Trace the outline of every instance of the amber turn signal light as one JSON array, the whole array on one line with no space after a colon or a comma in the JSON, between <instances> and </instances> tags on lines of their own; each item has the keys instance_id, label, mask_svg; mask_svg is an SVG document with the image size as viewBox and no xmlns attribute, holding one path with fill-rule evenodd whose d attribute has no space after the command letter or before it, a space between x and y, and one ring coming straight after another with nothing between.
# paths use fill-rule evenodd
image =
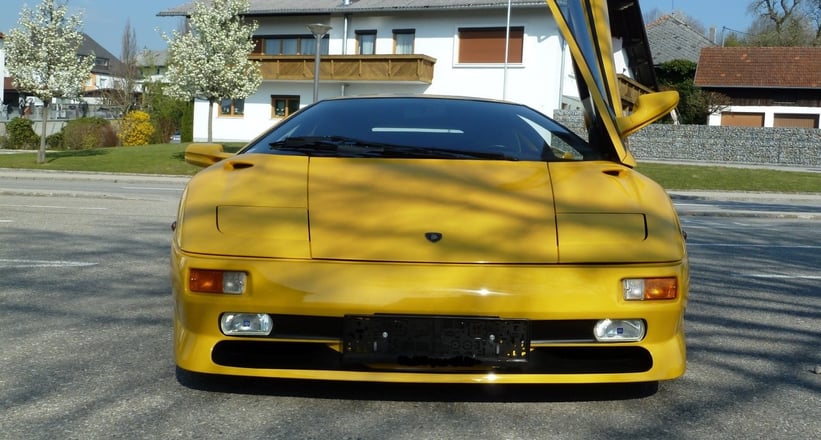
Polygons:
<instances>
[{"instance_id":1,"label":"amber turn signal light","mask_svg":"<svg viewBox=\"0 0 821 440\"><path fill-rule=\"evenodd\" d=\"M244 291L247 277L245 272L199 269L190 269L188 278L189 288L192 292L227 294L240 294Z\"/></svg>"},{"instance_id":2,"label":"amber turn signal light","mask_svg":"<svg viewBox=\"0 0 821 440\"><path fill-rule=\"evenodd\" d=\"M624 300L667 300L677 298L677 279L674 277L666 278L627 279L622 280L624 296Z\"/></svg>"}]
</instances>

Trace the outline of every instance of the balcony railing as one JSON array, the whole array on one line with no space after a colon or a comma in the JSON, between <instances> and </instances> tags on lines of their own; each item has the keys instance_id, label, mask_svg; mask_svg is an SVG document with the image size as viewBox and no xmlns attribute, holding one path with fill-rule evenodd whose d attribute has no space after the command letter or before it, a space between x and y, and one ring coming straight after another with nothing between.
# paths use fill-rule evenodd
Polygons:
<instances>
[{"instance_id":1,"label":"balcony railing","mask_svg":"<svg viewBox=\"0 0 821 440\"><path fill-rule=\"evenodd\" d=\"M618 85L623 107L628 109L632 109L640 95L653 92L653 90L645 86L637 81L619 73L618 78Z\"/></svg>"},{"instance_id":2,"label":"balcony railing","mask_svg":"<svg viewBox=\"0 0 821 440\"><path fill-rule=\"evenodd\" d=\"M322 55L320 62L320 80L345 82L362 81L376 82L380 81L391 82L410 82L428 84L432 83L435 59L426 55L411 54L413 55ZM264 80L313 80L315 56L311 55L252 55L248 58L261 62L261 69Z\"/></svg>"}]
</instances>

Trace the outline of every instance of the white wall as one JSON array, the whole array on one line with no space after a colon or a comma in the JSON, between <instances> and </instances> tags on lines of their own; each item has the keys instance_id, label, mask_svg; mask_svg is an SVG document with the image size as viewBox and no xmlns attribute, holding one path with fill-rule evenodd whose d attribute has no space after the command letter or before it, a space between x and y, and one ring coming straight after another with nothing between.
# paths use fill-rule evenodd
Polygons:
<instances>
[{"instance_id":1,"label":"white wall","mask_svg":"<svg viewBox=\"0 0 821 440\"><path fill-rule=\"evenodd\" d=\"M562 45L558 30L546 7L537 9L513 10L510 25L524 27L523 63L509 64L506 72L503 64L458 64L458 28L463 27L504 27L506 23L506 10L467 11L424 13L404 13L398 16L353 15L349 20L342 16L310 16L266 18L259 20L258 35L310 34L305 25L319 22L331 25L329 50L332 55L356 53L356 30L377 30L376 54L393 54L393 29L415 29L415 52L436 58L432 84L371 82L354 82L348 83L320 81L319 99L348 95L387 93L453 95L507 100L526 104L548 115L561 106L561 86L576 88L562 68L572 72L572 66L568 61L562 62ZM313 99L313 81L265 81L255 95L246 100L244 117L218 117L218 108L214 109L213 140L218 141L248 141L278 121L271 117L271 95L298 95L302 106L310 104ZM194 139L200 141L207 139L207 102L198 102L195 106Z\"/></svg>"}]
</instances>

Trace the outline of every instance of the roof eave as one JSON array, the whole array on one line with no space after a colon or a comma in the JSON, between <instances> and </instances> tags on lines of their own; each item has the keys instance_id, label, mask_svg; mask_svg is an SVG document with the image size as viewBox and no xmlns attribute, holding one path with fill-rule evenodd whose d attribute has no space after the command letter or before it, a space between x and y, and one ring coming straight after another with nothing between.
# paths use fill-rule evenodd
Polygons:
<instances>
[{"instance_id":1,"label":"roof eave","mask_svg":"<svg viewBox=\"0 0 821 440\"><path fill-rule=\"evenodd\" d=\"M430 6L395 6L373 7L355 7L342 5L331 8L277 9L253 10L243 15L250 16L272 16L295 15L317 15L389 12L412 12L431 11L474 10L507 9L507 4L495 3L493 4L473 4ZM533 1L531 2L521 2L510 5L512 9L517 9L545 7L545 1ZM184 17L190 15L190 11L184 10L166 10L156 14L160 17Z\"/></svg>"}]
</instances>

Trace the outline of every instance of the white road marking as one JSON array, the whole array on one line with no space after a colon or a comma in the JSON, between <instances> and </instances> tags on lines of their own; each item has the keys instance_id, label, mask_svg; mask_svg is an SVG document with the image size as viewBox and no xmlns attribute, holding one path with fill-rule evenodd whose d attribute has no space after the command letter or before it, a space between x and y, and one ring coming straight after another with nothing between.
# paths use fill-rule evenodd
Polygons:
<instances>
[{"instance_id":1,"label":"white road marking","mask_svg":"<svg viewBox=\"0 0 821 440\"><path fill-rule=\"evenodd\" d=\"M84 207L68 206L46 205L34 205L12 204L0 204L0 207L6 207L27 208L50 209L66 209L89 210L108 210L108 208L102 207Z\"/></svg>"},{"instance_id":2,"label":"white road marking","mask_svg":"<svg viewBox=\"0 0 821 440\"><path fill-rule=\"evenodd\" d=\"M742 247L763 248L796 249L821 249L821 245L784 245L762 244L754 244L732 243L694 243L688 242L686 246L700 246L723 247Z\"/></svg>"},{"instance_id":3,"label":"white road marking","mask_svg":"<svg viewBox=\"0 0 821 440\"><path fill-rule=\"evenodd\" d=\"M803 275L795 274L797 275L777 274L760 274L757 273L753 274L743 274L744 277L760 278L775 279L802 279L817 280L821 280L821 275Z\"/></svg>"},{"instance_id":4,"label":"white road marking","mask_svg":"<svg viewBox=\"0 0 821 440\"><path fill-rule=\"evenodd\" d=\"M151 187L120 187L121 189L134 190L142 190L163 191L169 191L182 192L183 188L173 188Z\"/></svg>"},{"instance_id":5,"label":"white road marking","mask_svg":"<svg viewBox=\"0 0 821 440\"><path fill-rule=\"evenodd\" d=\"M94 266L98 264L93 262L70 261L58 260L38 260L16 259L0 259L0 268L43 268L50 267L48 268L59 267L85 267Z\"/></svg>"}]
</instances>

